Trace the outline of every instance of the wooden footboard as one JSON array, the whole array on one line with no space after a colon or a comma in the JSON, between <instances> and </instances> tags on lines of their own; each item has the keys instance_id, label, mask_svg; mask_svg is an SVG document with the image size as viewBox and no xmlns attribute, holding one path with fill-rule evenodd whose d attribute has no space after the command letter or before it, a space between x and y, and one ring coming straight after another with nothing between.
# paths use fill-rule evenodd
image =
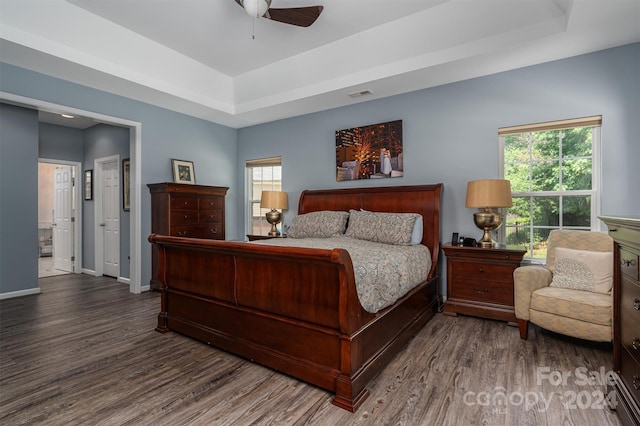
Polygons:
<instances>
[{"instance_id":1,"label":"wooden footboard","mask_svg":"<svg viewBox=\"0 0 640 426\"><path fill-rule=\"evenodd\" d=\"M432 201L420 207L429 209L432 219L425 223L425 235L429 235L429 247L435 247L435 262L428 279L392 306L374 314L366 312L359 303L351 259L344 249L329 250L270 246L239 242L230 242L151 235L148 240L157 246L159 254L159 276L161 283L161 309L156 330L160 332L176 331L336 393L333 404L354 412L368 394L366 385L431 317L437 308L437 251L438 230L432 227L437 223L440 185L412 187L401 199L410 198L410 194L430 192ZM411 202L401 208L415 208Z\"/></svg>"}]
</instances>

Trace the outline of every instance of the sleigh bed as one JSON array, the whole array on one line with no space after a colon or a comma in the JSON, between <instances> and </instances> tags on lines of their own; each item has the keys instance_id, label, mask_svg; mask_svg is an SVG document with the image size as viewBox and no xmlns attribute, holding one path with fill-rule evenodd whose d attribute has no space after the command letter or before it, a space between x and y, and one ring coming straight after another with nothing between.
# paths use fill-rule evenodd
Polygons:
<instances>
[{"instance_id":1,"label":"sleigh bed","mask_svg":"<svg viewBox=\"0 0 640 426\"><path fill-rule=\"evenodd\" d=\"M341 248L326 249L185 238L152 234L148 240L157 246L159 253L159 276L161 283L161 306L156 330L162 332L175 331L336 393L332 404L354 412L368 395L367 385L434 314L438 301L439 208L442 184L431 185L304 191L299 198L298 215L324 211L354 211L416 213L422 216L422 245L428 247L430 264L426 278L393 304L374 313L365 310L359 300L353 263L349 252ZM286 244L288 239L280 239L279 244Z\"/></svg>"}]
</instances>

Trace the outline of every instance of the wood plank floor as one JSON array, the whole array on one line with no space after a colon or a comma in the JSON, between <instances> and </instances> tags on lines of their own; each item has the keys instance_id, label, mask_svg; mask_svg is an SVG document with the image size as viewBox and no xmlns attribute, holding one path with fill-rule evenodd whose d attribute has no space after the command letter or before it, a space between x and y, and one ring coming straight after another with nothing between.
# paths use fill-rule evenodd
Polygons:
<instances>
[{"instance_id":1,"label":"wood plank floor","mask_svg":"<svg viewBox=\"0 0 640 426\"><path fill-rule=\"evenodd\" d=\"M0 301L0 424L10 425L373 425L620 425L615 413L607 408L601 399L607 388L599 383L599 373L611 370L612 354L609 346L573 340L531 327L528 342L520 341L517 328L500 322L469 317L450 317L439 314L427 324L370 385L371 394L355 415L331 405L332 394L175 333L160 334L154 331L159 305L158 293L130 294L127 286L110 279L75 274L40 279L43 294ZM587 380L577 368L597 373Z\"/></svg>"}]
</instances>

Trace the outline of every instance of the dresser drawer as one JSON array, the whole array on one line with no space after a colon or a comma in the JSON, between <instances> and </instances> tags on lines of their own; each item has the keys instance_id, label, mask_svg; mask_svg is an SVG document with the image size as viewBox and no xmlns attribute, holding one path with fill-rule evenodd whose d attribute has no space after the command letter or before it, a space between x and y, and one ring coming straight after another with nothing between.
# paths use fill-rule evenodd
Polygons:
<instances>
[{"instance_id":1,"label":"dresser drawer","mask_svg":"<svg viewBox=\"0 0 640 426\"><path fill-rule=\"evenodd\" d=\"M513 306L513 282L494 281L456 277L451 282L451 293L450 297L457 299L469 300L487 303L491 303L510 306Z\"/></svg>"},{"instance_id":2,"label":"dresser drawer","mask_svg":"<svg viewBox=\"0 0 640 426\"><path fill-rule=\"evenodd\" d=\"M198 219L198 212L195 210L172 210L170 213L170 220L171 225L188 225L197 223Z\"/></svg>"},{"instance_id":3,"label":"dresser drawer","mask_svg":"<svg viewBox=\"0 0 640 426\"><path fill-rule=\"evenodd\" d=\"M640 266L639 258L636 254L620 248L620 266L622 274L628 276L633 280L638 281L639 279L639 264Z\"/></svg>"},{"instance_id":4,"label":"dresser drawer","mask_svg":"<svg viewBox=\"0 0 640 426\"><path fill-rule=\"evenodd\" d=\"M620 376L623 382L636 402L640 400L640 366L628 352L624 348L621 352L621 365Z\"/></svg>"},{"instance_id":5,"label":"dresser drawer","mask_svg":"<svg viewBox=\"0 0 640 426\"><path fill-rule=\"evenodd\" d=\"M198 198L192 197L183 197L175 196L170 199L170 206L171 210L198 210Z\"/></svg>"},{"instance_id":6,"label":"dresser drawer","mask_svg":"<svg viewBox=\"0 0 640 426\"><path fill-rule=\"evenodd\" d=\"M221 223L210 223L212 224L197 225L193 227L194 238L215 239L224 239L224 225Z\"/></svg>"},{"instance_id":7,"label":"dresser drawer","mask_svg":"<svg viewBox=\"0 0 640 426\"><path fill-rule=\"evenodd\" d=\"M223 199L219 197L201 197L199 203L199 210L223 210Z\"/></svg>"},{"instance_id":8,"label":"dresser drawer","mask_svg":"<svg viewBox=\"0 0 640 426\"><path fill-rule=\"evenodd\" d=\"M622 278L620 288L620 304L624 312L625 311L635 319L635 320L640 322L640 285L636 282L632 281L625 277Z\"/></svg>"},{"instance_id":9,"label":"dresser drawer","mask_svg":"<svg viewBox=\"0 0 640 426\"><path fill-rule=\"evenodd\" d=\"M621 345L635 358L636 362L640 363L640 322L635 321L628 313L623 311L621 315L621 322L620 326L621 336Z\"/></svg>"},{"instance_id":10,"label":"dresser drawer","mask_svg":"<svg viewBox=\"0 0 640 426\"><path fill-rule=\"evenodd\" d=\"M451 265L458 277L466 277L474 279L490 280L495 281L502 281L512 283L513 275L513 271L516 266L512 265L495 264L475 262L456 262Z\"/></svg>"},{"instance_id":11,"label":"dresser drawer","mask_svg":"<svg viewBox=\"0 0 640 426\"><path fill-rule=\"evenodd\" d=\"M202 224L213 223L222 223L223 212L220 210L200 210L198 213L198 223Z\"/></svg>"}]
</instances>

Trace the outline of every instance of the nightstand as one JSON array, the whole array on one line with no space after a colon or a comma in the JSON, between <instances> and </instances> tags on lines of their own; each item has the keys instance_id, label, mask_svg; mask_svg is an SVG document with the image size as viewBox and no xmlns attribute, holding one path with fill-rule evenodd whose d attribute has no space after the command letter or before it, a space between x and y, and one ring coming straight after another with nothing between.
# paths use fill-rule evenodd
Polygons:
<instances>
[{"instance_id":1,"label":"nightstand","mask_svg":"<svg viewBox=\"0 0 640 426\"><path fill-rule=\"evenodd\" d=\"M459 314L471 315L486 318L506 321L515 323L513 275L513 271L519 266L526 251L501 248L486 248L443 245L442 248L446 256L447 268L447 299L442 313L455 316Z\"/></svg>"},{"instance_id":2,"label":"nightstand","mask_svg":"<svg viewBox=\"0 0 640 426\"><path fill-rule=\"evenodd\" d=\"M278 236L258 235L254 235L248 234L247 237L249 241L263 240L267 239L278 238L286 238L286 236Z\"/></svg>"}]
</instances>

